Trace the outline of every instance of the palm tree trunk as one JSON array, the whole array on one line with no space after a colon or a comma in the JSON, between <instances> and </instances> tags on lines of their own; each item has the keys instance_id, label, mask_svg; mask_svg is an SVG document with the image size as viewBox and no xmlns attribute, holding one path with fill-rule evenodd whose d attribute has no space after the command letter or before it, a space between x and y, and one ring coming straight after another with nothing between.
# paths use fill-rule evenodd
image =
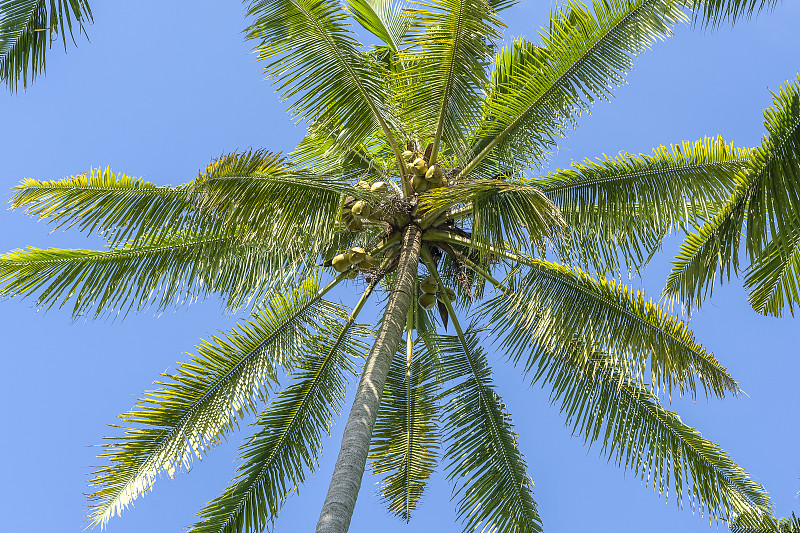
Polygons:
<instances>
[{"instance_id":1,"label":"palm tree trunk","mask_svg":"<svg viewBox=\"0 0 800 533\"><path fill-rule=\"evenodd\" d=\"M327 494L316 529L316 533L346 533L349 527L362 479L373 429L390 365L401 341L408 311L412 302L421 245L421 229L411 223L404 230L395 282L385 309L382 323L375 342L368 356L365 368L360 380L353 405L345 427L342 443Z\"/></svg>"}]
</instances>

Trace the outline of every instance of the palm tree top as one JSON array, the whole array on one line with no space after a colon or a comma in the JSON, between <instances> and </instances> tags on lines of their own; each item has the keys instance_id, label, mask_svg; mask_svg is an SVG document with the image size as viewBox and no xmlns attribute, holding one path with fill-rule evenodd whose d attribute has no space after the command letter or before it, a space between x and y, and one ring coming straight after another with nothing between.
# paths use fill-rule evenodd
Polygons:
<instances>
[{"instance_id":1,"label":"palm tree top","mask_svg":"<svg viewBox=\"0 0 800 533\"><path fill-rule=\"evenodd\" d=\"M495 386L482 343L489 334L512 363L533 382L549 388L576 434L659 490L718 519L732 520L743 513L772 514L767 492L720 449L666 408L659 394L739 394L739 384L679 319L614 279L623 271L643 268L668 232L716 212L760 156L716 137L658 148L650 155L623 154L584 162L566 170L542 171L549 154L581 114L623 82L636 56L693 18L706 25L746 16L775 3L628 0L556 7L537 44L519 38L501 46L503 2L442 1L416 6L355 0L344 6L303 0L252 1L248 36L293 116L308 123L308 134L288 157L264 149L232 153L215 160L186 185L163 187L103 168L58 181L27 180L16 189L12 205L57 225L100 234L109 242L106 251L22 249L0 256L0 281L4 295L34 295L44 308L69 302L75 315L165 307L213 293L223 294L229 308L251 308L253 315L228 333L200 343L195 354L123 415L124 433L105 444L106 462L93 476L91 523L103 525L151 487L162 471L173 474L226 438L246 414L256 415L256 430L241 448L242 465L232 485L200 511L196 531L257 531L271 523L288 495L314 470L321 452L321 434L343 407L345 384L367 358L318 531L346 531L350 518L332 509L354 507L353 479L360 482L366 460L384 480L380 494L391 512L409 520L433 471L441 465L453 483L456 507L466 530L540 531L542 527L525 458L518 449L512 421ZM382 289L388 298L374 341L367 342L371 329L357 323L366 300ZM333 286L355 278L365 290L352 309L324 299ZM354 20L383 43L367 48L356 40ZM279 388L278 376L285 371L289 384Z\"/></svg>"}]
</instances>

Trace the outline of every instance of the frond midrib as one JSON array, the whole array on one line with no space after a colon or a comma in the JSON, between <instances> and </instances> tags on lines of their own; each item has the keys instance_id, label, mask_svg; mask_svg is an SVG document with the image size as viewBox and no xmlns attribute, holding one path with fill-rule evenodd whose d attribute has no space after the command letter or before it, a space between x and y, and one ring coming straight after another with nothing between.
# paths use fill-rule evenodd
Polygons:
<instances>
[{"instance_id":1,"label":"frond midrib","mask_svg":"<svg viewBox=\"0 0 800 533\"><path fill-rule=\"evenodd\" d=\"M544 193L548 193L579 188L595 184L608 183L630 179L661 174L667 172L674 172L679 173L696 170L702 170L710 167L723 166L733 163L741 163L745 165L753 158L730 158L724 160L708 163L685 165L681 165L660 169L646 170L620 174L606 178L594 179L587 178L582 180L571 182L565 185L550 187L544 185L540 186Z\"/></svg>"},{"instance_id":2,"label":"frond midrib","mask_svg":"<svg viewBox=\"0 0 800 533\"><path fill-rule=\"evenodd\" d=\"M456 51L462 37L462 26L466 0L460 0L459 5L459 10L456 28L452 46L445 87L440 108L439 119L433 143L433 147L431 157L430 164L435 164L437 155L446 117L447 105L454 82L454 75L456 59Z\"/></svg>"},{"instance_id":3,"label":"frond midrib","mask_svg":"<svg viewBox=\"0 0 800 533\"><path fill-rule=\"evenodd\" d=\"M157 247L137 247L136 249L128 250L113 249L111 250L87 250L92 253L83 256L44 260L17 260L4 261L0 256L0 264L4 264L17 266L38 265L44 265L73 262L74 261L102 261L108 258L119 259L133 258L153 253L158 253L177 250L183 248L190 248L194 246L230 240L230 237L217 237L213 238L200 239L169 245Z\"/></svg>"}]
</instances>

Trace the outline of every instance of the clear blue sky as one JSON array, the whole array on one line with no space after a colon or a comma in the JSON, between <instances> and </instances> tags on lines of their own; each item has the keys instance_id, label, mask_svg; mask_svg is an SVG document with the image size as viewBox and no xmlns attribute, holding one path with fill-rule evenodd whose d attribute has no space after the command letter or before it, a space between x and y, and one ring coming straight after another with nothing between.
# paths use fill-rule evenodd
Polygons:
<instances>
[{"instance_id":1,"label":"clear blue sky","mask_svg":"<svg viewBox=\"0 0 800 533\"><path fill-rule=\"evenodd\" d=\"M213 156L249 147L289 151L302 135L259 70L242 35L244 8L240 3L139 1L135 2L95 2L91 40L66 54L56 48L48 59L48 74L24 94L0 94L0 191L7 191L22 178L58 179L104 165L161 184L189 182ZM0 301L2 344L0 400L2 415L0 506L0 532L79 531L84 527L86 481L107 428L161 372L183 359L200 338L228 328L240 315L225 315L219 302L211 300L155 316L152 310L117 321L72 321L66 309L38 313L30 300ZM756 146L763 133L761 110L771 104L770 92L800 69L800 3L790 0L772 14L709 34L682 27L674 38L643 55L612 103L599 105L553 156L552 167L617 151L648 152L656 145L720 134L742 146ZM698 339L730 369L748 395L737 399L681 399L672 404L685 421L719 444L771 492L778 514L800 513L800 470L798 409L799 333L797 318L762 318L750 310L739 282L724 286L690 322ZM496 356L496 379L517 425L520 446L528 461L546 531L639 532L710 531L708 520L676 506L611 464L571 436L544 391L530 388ZM160 480L149 494L108 527L109 532L178 531L194 522L193 514L225 487L235 471L239 433L186 474ZM444 476L436 475L411 526L388 516L374 496L378 478L367 474L351 528L352 533L410 531L460 532ZM311 531L316 521L338 449L343 424L338 424L326 446L321 468L286 505L277 523L278 531ZM18 213L0 210L0 251L25 246L95 247L99 242L75 233L56 233ZM546 23L550 5L540 0L529 0L505 13L509 35L536 38L537 29ZM631 282L657 298L678 241L673 238L642 279ZM351 295L344 290L334 296L352 304Z\"/></svg>"}]
</instances>

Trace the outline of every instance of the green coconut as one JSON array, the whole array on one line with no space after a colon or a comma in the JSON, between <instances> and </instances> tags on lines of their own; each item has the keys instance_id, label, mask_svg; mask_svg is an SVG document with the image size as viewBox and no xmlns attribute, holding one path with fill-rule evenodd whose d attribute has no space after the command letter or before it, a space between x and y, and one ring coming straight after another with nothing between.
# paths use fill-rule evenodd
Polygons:
<instances>
[{"instance_id":1,"label":"green coconut","mask_svg":"<svg viewBox=\"0 0 800 533\"><path fill-rule=\"evenodd\" d=\"M418 300L420 306L427 310L432 309L436 303L437 299L435 295L431 294L422 294Z\"/></svg>"},{"instance_id":2,"label":"green coconut","mask_svg":"<svg viewBox=\"0 0 800 533\"><path fill-rule=\"evenodd\" d=\"M370 185L367 181L363 181L363 180L358 182L355 186L356 189L368 190L370 189Z\"/></svg>"},{"instance_id":3,"label":"green coconut","mask_svg":"<svg viewBox=\"0 0 800 533\"><path fill-rule=\"evenodd\" d=\"M388 192L388 184L384 181L380 181L372 184L370 188L370 192L382 194Z\"/></svg>"},{"instance_id":4,"label":"green coconut","mask_svg":"<svg viewBox=\"0 0 800 533\"><path fill-rule=\"evenodd\" d=\"M351 264L346 254L337 254L332 260L332 266L337 272L341 273L349 269Z\"/></svg>"},{"instance_id":5,"label":"green coconut","mask_svg":"<svg viewBox=\"0 0 800 533\"><path fill-rule=\"evenodd\" d=\"M428 166L426 162L423 158L417 158L412 164L413 168L414 168L413 172L417 175L421 176L425 176L428 169Z\"/></svg>"},{"instance_id":6,"label":"green coconut","mask_svg":"<svg viewBox=\"0 0 800 533\"><path fill-rule=\"evenodd\" d=\"M411 159L414 155L414 154L412 151L406 150L401 155L402 158L407 161Z\"/></svg>"},{"instance_id":7,"label":"green coconut","mask_svg":"<svg viewBox=\"0 0 800 533\"><path fill-rule=\"evenodd\" d=\"M437 180L441 180L443 174L441 169L438 165L434 165L429 167L425 175L426 180L431 181Z\"/></svg>"},{"instance_id":8,"label":"green coconut","mask_svg":"<svg viewBox=\"0 0 800 533\"><path fill-rule=\"evenodd\" d=\"M358 247L353 247L347 252L347 257L351 264L358 264L364 260L367 254L364 248Z\"/></svg>"},{"instance_id":9,"label":"green coconut","mask_svg":"<svg viewBox=\"0 0 800 533\"><path fill-rule=\"evenodd\" d=\"M417 191L422 188L426 181L423 177L418 175L413 175L411 183L413 188Z\"/></svg>"},{"instance_id":10,"label":"green coconut","mask_svg":"<svg viewBox=\"0 0 800 533\"><path fill-rule=\"evenodd\" d=\"M363 224L360 218L351 218L347 223L347 228L351 231L358 231L362 230L363 226Z\"/></svg>"},{"instance_id":11,"label":"green coconut","mask_svg":"<svg viewBox=\"0 0 800 533\"><path fill-rule=\"evenodd\" d=\"M420 287L422 291L428 294L435 294L438 289L438 284L433 276L429 276L420 283Z\"/></svg>"}]
</instances>

